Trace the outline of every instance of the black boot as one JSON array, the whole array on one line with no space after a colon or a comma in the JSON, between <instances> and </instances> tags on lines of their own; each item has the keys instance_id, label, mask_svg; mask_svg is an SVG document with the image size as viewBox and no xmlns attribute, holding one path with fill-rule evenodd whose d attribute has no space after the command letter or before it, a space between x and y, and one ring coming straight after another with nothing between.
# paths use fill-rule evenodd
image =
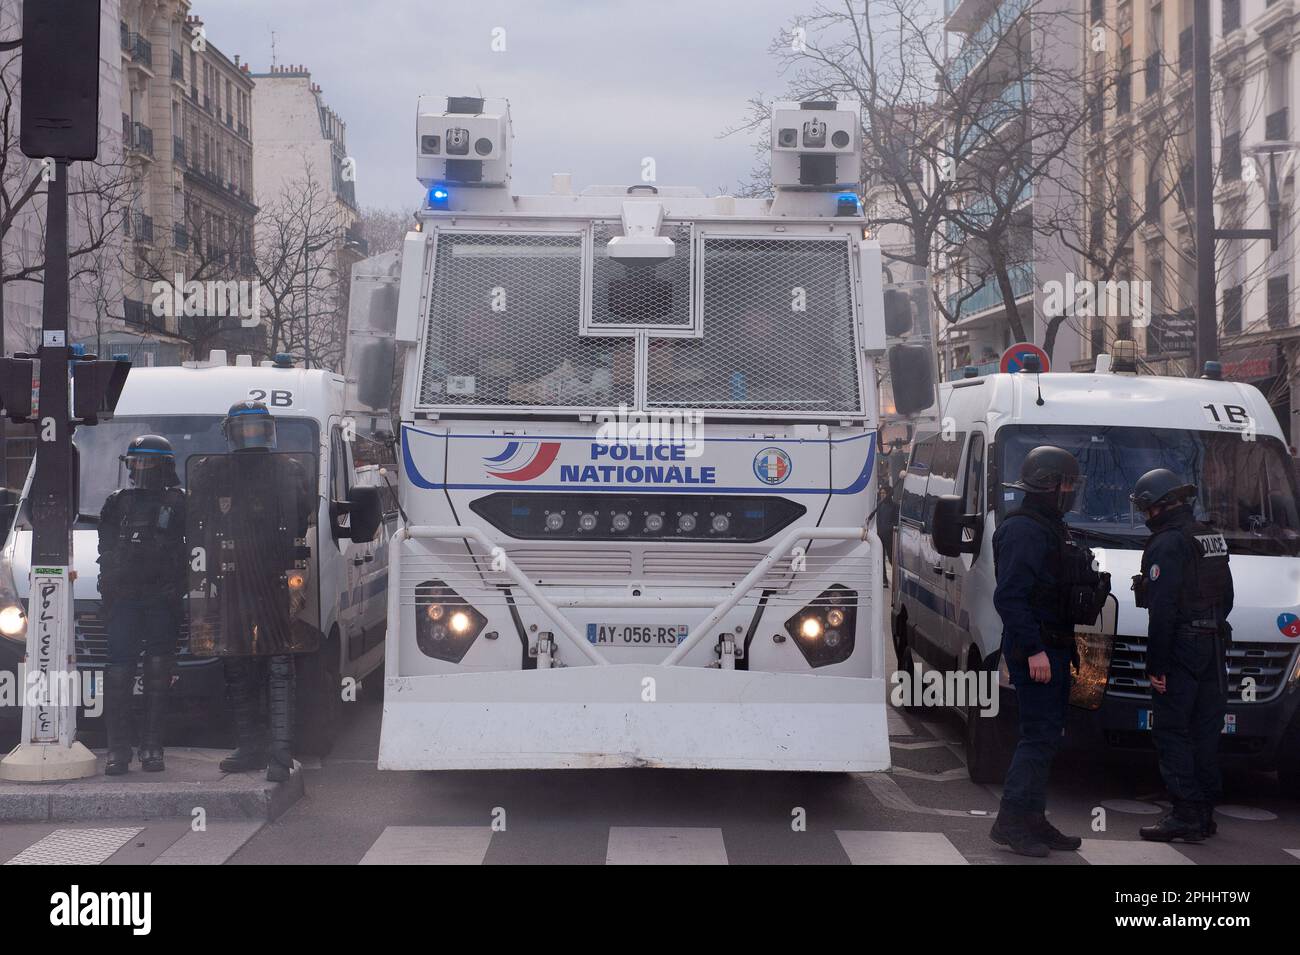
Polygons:
<instances>
[{"instance_id":1,"label":"black boot","mask_svg":"<svg viewBox=\"0 0 1300 955\"><path fill-rule=\"evenodd\" d=\"M1217 834L1217 823L1214 818L1214 808L1212 804L1205 804L1200 807L1202 836L1207 838Z\"/></svg>"},{"instance_id":2,"label":"black boot","mask_svg":"<svg viewBox=\"0 0 1300 955\"><path fill-rule=\"evenodd\" d=\"M223 662L227 684L227 689L237 733L237 749L219 763L221 772L240 772L264 769L267 764L265 743L262 734L257 687L257 677L259 669L255 661L245 657L231 657Z\"/></svg>"},{"instance_id":3,"label":"black boot","mask_svg":"<svg viewBox=\"0 0 1300 955\"><path fill-rule=\"evenodd\" d=\"M293 766L292 751L292 738L294 707L294 662L291 656L279 655L270 657L268 687L270 744L268 748L267 781L284 782L290 778Z\"/></svg>"},{"instance_id":4,"label":"black boot","mask_svg":"<svg viewBox=\"0 0 1300 955\"><path fill-rule=\"evenodd\" d=\"M1028 817L1027 823L1031 833L1052 850L1063 851L1074 851L1081 848L1082 839L1074 836L1068 836L1056 829L1047 819L1045 814L1040 813Z\"/></svg>"},{"instance_id":5,"label":"black boot","mask_svg":"<svg viewBox=\"0 0 1300 955\"><path fill-rule=\"evenodd\" d=\"M1019 810L1003 805L990 832L990 838L997 844L1008 847L1014 852L1023 856L1038 858L1046 857L1049 853L1049 847L1030 829L1029 822L1032 816Z\"/></svg>"},{"instance_id":6,"label":"black boot","mask_svg":"<svg viewBox=\"0 0 1300 955\"><path fill-rule=\"evenodd\" d=\"M1143 840L1158 842L1170 842L1178 840L1188 843L1199 843L1204 839L1203 821L1199 813L1180 808L1176 808L1154 825L1142 827L1138 833Z\"/></svg>"},{"instance_id":7,"label":"black boot","mask_svg":"<svg viewBox=\"0 0 1300 955\"><path fill-rule=\"evenodd\" d=\"M105 775L119 775L127 773L132 756L132 715L133 699L134 665L109 665L104 672L104 696L108 751L105 769Z\"/></svg>"},{"instance_id":8,"label":"black boot","mask_svg":"<svg viewBox=\"0 0 1300 955\"><path fill-rule=\"evenodd\" d=\"M144 664L143 686L145 701L144 725L139 753L141 766L144 772L160 772L164 770L164 752L162 743L165 729L167 697L169 693L173 659L172 655L148 656Z\"/></svg>"}]
</instances>

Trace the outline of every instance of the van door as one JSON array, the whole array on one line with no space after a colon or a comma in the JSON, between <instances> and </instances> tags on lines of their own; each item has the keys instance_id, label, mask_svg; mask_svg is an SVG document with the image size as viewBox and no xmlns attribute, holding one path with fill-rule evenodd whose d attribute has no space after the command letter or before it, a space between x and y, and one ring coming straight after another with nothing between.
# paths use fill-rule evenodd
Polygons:
<instances>
[{"instance_id":1,"label":"van door","mask_svg":"<svg viewBox=\"0 0 1300 955\"><path fill-rule=\"evenodd\" d=\"M945 650L955 663L961 660L965 649L971 643L970 626L970 609L963 604L963 595L974 592L972 586L977 561L991 561L991 556L979 552L944 559L947 600L950 611L945 620ZM967 514L984 514L987 497L985 486L986 438L982 425L976 425L969 435L963 452L959 483L955 492L963 497L963 512ZM986 566L982 565L977 570L984 570Z\"/></svg>"},{"instance_id":2,"label":"van door","mask_svg":"<svg viewBox=\"0 0 1300 955\"><path fill-rule=\"evenodd\" d=\"M941 558L934 549L929 526L933 501L931 488L934 483L936 463L941 468L944 444L939 433L917 434L904 483L898 527L899 541L898 583L911 627L910 644L912 651L925 662L935 665L943 634L943 605L945 597L942 574L933 570Z\"/></svg>"},{"instance_id":3,"label":"van door","mask_svg":"<svg viewBox=\"0 0 1300 955\"><path fill-rule=\"evenodd\" d=\"M348 501L354 478L351 442L346 440L343 429L336 420L331 427L330 440L330 475L329 494L333 541L332 553L340 569L339 616L340 636L347 649L347 659L353 660L364 651L363 623L365 618L366 590L365 584L366 558L364 545L354 544L346 534L348 519L345 514L340 514L339 505ZM343 527L343 533L338 532L337 527ZM334 595L323 595L327 600Z\"/></svg>"}]
</instances>

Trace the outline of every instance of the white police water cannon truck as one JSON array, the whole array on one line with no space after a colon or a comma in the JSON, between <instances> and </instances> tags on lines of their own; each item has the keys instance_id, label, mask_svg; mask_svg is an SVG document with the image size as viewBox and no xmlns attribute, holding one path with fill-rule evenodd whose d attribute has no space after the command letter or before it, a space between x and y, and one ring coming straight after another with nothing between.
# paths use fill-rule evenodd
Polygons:
<instances>
[{"instance_id":1,"label":"white police water cannon truck","mask_svg":"<svg viewBox=\"0 0 1300 955\"><path fill-rule=\"evenodd\" d=\"M511 135L508 104L500 100L456 97L421 101L417 121L417 170L428 195L401 250L360 263L354 270L352 330L367 339L354 380L358 388L403 368L399 434L400 497L406 525L390 543L385 698L379 760L381 769L661 767L836 771L884 770L889 766L880 543L874 528L878 363L887 353L880 248L867 238L856 194L861 121L856 103L777 103L772 114L773 198L741 199L646 183L572 191L568 176L556 175L551 195L515 196L510 189ZM894 404L926 409L935 401L932 357L919 362ZM370 411L386 413L378 394Z\"/></svg>"}]
</instances>

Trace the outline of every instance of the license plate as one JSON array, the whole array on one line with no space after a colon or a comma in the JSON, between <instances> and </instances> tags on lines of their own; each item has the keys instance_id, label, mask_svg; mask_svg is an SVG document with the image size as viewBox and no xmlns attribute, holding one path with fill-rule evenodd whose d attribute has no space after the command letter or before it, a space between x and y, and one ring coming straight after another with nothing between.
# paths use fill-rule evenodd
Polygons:
<instances>
[{"instance_id":1,"label":"license plate","mask_svg":"<svg viewBox=\"0 0 1300 955\"><path fill-rule=\"evenodd\" d=\"M633 625L588 623L587 628L587 638L593 645L638 646L675 646L685 639L689 629L686 625Z\"/></svg>"},{"instance_id":2,"label":"license plate","mask_svg":"<svg viewBox=\"0 0 1300 955\"><path fill-rule=\"evenodd\" d=\"M1139 710L1137 716L1138 729L1148 731L1153 730L1153 710ZM1225 714L1223 727L1221 733L1229 735L1235 735L1237 729L1236 714Z\"/></svg>"}]
</instances>

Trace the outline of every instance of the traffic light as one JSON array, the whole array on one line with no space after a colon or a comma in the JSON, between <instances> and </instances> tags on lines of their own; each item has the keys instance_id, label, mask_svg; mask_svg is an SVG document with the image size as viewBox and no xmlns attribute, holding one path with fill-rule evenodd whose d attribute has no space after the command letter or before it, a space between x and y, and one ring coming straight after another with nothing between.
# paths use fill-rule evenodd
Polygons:
<instances>
[{"instance_id":1,"label":"traffic light","mask_svg":"<svg viewBox=\"0 0 1300 955\"><path fill-rule=\"evenodd\" d=\"M22 423L31 419L32 405L34 360L26 358L0 358L0 406L7 417L14 423Z\"/></svg>"},{"instance_id":2,"label":"traffic light","mask_svg":"<svg viewBox=\"0 0 1300 955\"><path fill-rule=\"evenodd\" d=\"M66 160L95 160L98 152L98 127L101 11L99 0L42 0L23 4L20 148L28 158L51 157Z\"/></svg>"},{"instance_id":3,"label":"traffic light","mask_svg":"<svg viewBox=\"0 0 1300 955\"><path fill-rule=\"evenodd\" d=\"M76 362L72 368L73 394L73 419L83 425L95 425L101 420L111 419L131 366L131 361L118 359L100 360L93 359Z\"/></svg>"}]
</instances>

